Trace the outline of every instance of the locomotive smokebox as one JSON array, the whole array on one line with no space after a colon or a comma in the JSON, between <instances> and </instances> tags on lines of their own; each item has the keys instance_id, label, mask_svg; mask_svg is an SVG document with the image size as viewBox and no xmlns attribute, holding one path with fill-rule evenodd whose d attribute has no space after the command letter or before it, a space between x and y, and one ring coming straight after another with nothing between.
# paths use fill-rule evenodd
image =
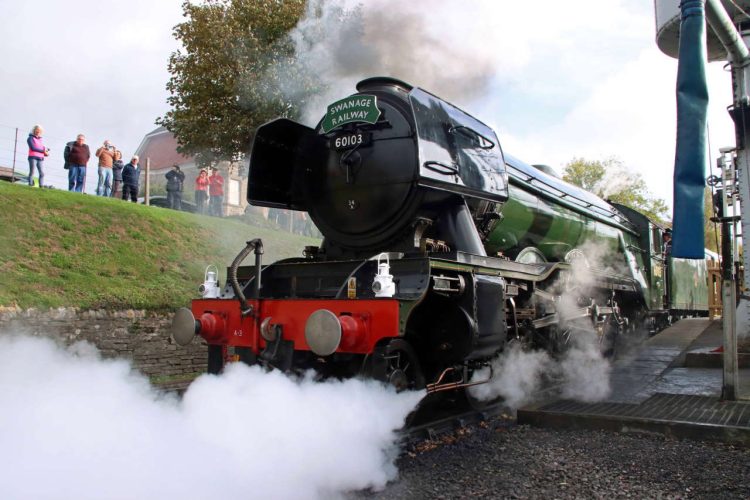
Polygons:
<instances>
[{"instance_id":1,"label":"locomotive smokebox","mask_svg":"<svg viewBox=\"0 0 750 500\"><path fill-rule=\"evenodd\" d=\"M452 234L453 224L442 219L455 219L462 210L468 211L465 200L480 200L502 204L508 197L507 175L499 142L493 130L467 113L423 90L391 78L371 78L357 85L358 93L329 105L325 116L315 129L284 119L275 120L258 128L251 154L247 201L254 205L307 211L326 239L327 250L348 254L370 255L385 246L395 250L412 251L419 246L419 238L427 225L447 234L437 235L454 249L482 253L482 245L474 235Z\"/></svg>"}]
</instances>

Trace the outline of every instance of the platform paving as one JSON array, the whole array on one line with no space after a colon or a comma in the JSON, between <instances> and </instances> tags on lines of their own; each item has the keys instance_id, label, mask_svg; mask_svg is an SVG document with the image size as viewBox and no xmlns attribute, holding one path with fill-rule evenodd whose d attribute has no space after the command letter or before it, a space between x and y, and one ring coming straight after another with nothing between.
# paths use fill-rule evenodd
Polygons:
<instances>
[{"instance_id":1,"label":"platform paving","mask_svg":"<svg viewBox=\"0 0 750 500\"><path fill-rule=\"evenodd\" d=\"M689 319L681 321L645 341L613 364L610 381L612 390L609 397L597 403L588 403L565 400L554 396L518 410L518 423L547 427L608 429L623 432L661 433L677 437L716 440L750 446L750 401L721 401L722 368L696 368L686 363L690 353L697 351L711 351L722 344L721 321L704 319ZM740 371L740 396L750 395L750 368Z\"/></svg>"}]
</instances>

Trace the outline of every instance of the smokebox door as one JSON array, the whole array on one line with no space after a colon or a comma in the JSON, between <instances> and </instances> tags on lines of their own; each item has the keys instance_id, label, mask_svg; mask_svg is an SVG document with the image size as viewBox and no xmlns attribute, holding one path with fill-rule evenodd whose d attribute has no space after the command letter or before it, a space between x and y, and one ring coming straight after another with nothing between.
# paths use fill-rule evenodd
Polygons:
<instances>
[{"instance_id":1,"label":"smokebox door","mask_svg":"<svg viewBox=\"0 0 750 500\"><path fill-rule=\"evenodd\" d=\"M250 157L247 201L253 205L307 211L303 191L304 171L322 164L326 157L325 139L321 138L313 129L288 119L277 119L260 126L256 133Z\"/></svg>"}]
</instances>

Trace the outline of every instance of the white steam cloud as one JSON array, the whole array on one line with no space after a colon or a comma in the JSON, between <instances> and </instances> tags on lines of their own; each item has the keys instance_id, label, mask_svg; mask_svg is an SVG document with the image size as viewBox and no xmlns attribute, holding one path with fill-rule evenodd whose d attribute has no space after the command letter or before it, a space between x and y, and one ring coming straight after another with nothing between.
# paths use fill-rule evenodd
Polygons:
<instances>
[{"instance_id":1,"label":"white steam cloud","mask_svg":"<svg viewBox=\"0 0 750 500\"><path fill-rule=\"evenodd\" d=\"M613 162L605 172L604 176L595 184L591 190L602 198L606 199L614 195L630 189L635 185L641 177L639 173L633 171L620 162Z\"/></svg>"},{"instance_id":2,"label":"white steam cloud","mask_svg":"<svg viewBox=\"0 0 750 500\"><path fill-rule=\"evenodd\" d=\"M578 299L591 297L596 273L623 274L625 262L616 258L618 254L603 244L590 241L580 246L570 260L572 269L549 288L560 291L560 299L554 302L554 309L560 318L561 342L565 344L563 352L554 358L544 351L525 350L520 343L512 343L492 364L492 379L486 384L475 386L470 389L473 396L481 400L491 400L502 396L507 406L514 409L532 401L545 382L554 382L558 387L562 397L587 402L601 401L611 393L610 381L611 363L602 352L613 348L605 330L599 333L595 330L590 317L579 317L582 310L590 304ZM472 381L485 380L489 375L489 368L476 372Z\"/></svg>"},{"instance_id":3,"label":"white steam cloud","mask_svg":"<svg viewBox=\"0 0 750 500\"><path fill-rule=\"evenodd\" d=\"M534 393L542 387L544 375L549 372L553 362L545 351L525 351L520 344L515 343L492 363L492 378L488 383L471 387L469 390L474 397L483 401L487 401L500 397L504 398L504 404L513 409L517 408L529 402ZM486 379L490 373L490 368L485 368L475 373L473 381Z\"/></svg>"},{"instance_id":4,"label":"white steam cloud","mask_svg":"<svg viewBox=\"0 0 750 500\"><path fill-rule=\"evenodd\" d=\"M613 339L603 338L594 330L590 317L576 319L566 326L570 328L568 349L564 352L555 368L563 382L561 392L563 397L588 402L600 401L610 394L610 382L611 362L603 356L602 352L614 346L605 345ZM615 258L620 254L614 252L603 243L588 241L578 247L579 257L571 260L572 269L569 275L568 290L557 305L558 314L562 317L575 317L582 306L576 299L581 296L590 298L593 285L595 281L594 270L602 271L608 274L624 274L625 262Z\"/></svg>"},{"instance_id":5,"label":"white steam cloud","mask_svg":"<svg viewBox=\"0 0 750 500\"><path fill-rule=\"evenodd\" d=\"M547 352L536 350L524 350L520 343L512 343L508 349L492 362L492 378L488 383L471 387L470 392L477 400L488 401L501 397L508 408L515 409L531 402L546 383L553 381L559 383L559 390L562 397L587 402L601 401L610 394L610 380L611 364L602 354L595 333L581 331L571 335L571 346L557 359L552 358ZM490 369L486 368L475 373L473 381L486 379L489 375Z\"/></svg>"},{"instance_id":6,"label":"white steam cloud","mask_svg":"<svg viewBox=\"0 0 750 500\"><path fill-rule=\"evenodd\" d=\"M333 498L351 490L381 487L395 475L395 432L423 395L419 393L395 393L376 383L357 380L326 383L290 379L282 374L236 363L220 377L204 375L192 384L182 400L155 392L144 377L135 373L126 361L101 360L95 348L81 343L65 350L48 340L17 336L0 337L0 490L0 499L160 499Z\"/></svg>"},{"instance_id":7,"label":"white steam cloud","mask_svg":"<svg viewBox=\"0 0 750 500\"><path fill-rule=\"evenodd\" d=\"M592 331L581 331L571 337L573 347L565 352L559 362L559 370L563 381L561 391L561 395L565 398L588 402L602 401L611 393L610 381L611 365L608 359L603 358L596 333Z\"/></svg>"}]
</instances>

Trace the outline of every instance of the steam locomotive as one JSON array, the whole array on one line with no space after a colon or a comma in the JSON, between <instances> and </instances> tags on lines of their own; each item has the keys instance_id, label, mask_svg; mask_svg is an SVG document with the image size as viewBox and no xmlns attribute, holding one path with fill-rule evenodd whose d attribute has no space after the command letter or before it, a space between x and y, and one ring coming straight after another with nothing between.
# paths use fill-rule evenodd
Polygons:
<instances>
[{"instance_id":1,"label":"steam locomotive","mask_svg":"<svg viewBox=\"0 0 750 500\"><path fill-rule=\"evenodd\" d=\"M371 78L357 84L357 93L329 105L326 114L315 129L282 118L259 127L251 151L247 199L252 205L306 211L324 236L321 246L305 248L303 256L263 265L263 242L251 239L227 270L227 283L223 290L209 284L202 298L176 313L172 329L174 340L184 345L198 335L209 345L208 372L217 373L232 359L290 371L314 369L323 377L369 376L399 388L425 389L429 392L458 391L487 381L473 376L515 341L560 352L583 321L596 332L603 351L610 353L618 338L642 326L659 327L677 313L707 313L706 263L669 259L662 249L663 228L635 210L607 202L558 178L548 166L527 164L503 152L495 132L476 118L426 91L391 78ZM255 265L241 265L253 253Z\"/></svg>"}]
</instances>

